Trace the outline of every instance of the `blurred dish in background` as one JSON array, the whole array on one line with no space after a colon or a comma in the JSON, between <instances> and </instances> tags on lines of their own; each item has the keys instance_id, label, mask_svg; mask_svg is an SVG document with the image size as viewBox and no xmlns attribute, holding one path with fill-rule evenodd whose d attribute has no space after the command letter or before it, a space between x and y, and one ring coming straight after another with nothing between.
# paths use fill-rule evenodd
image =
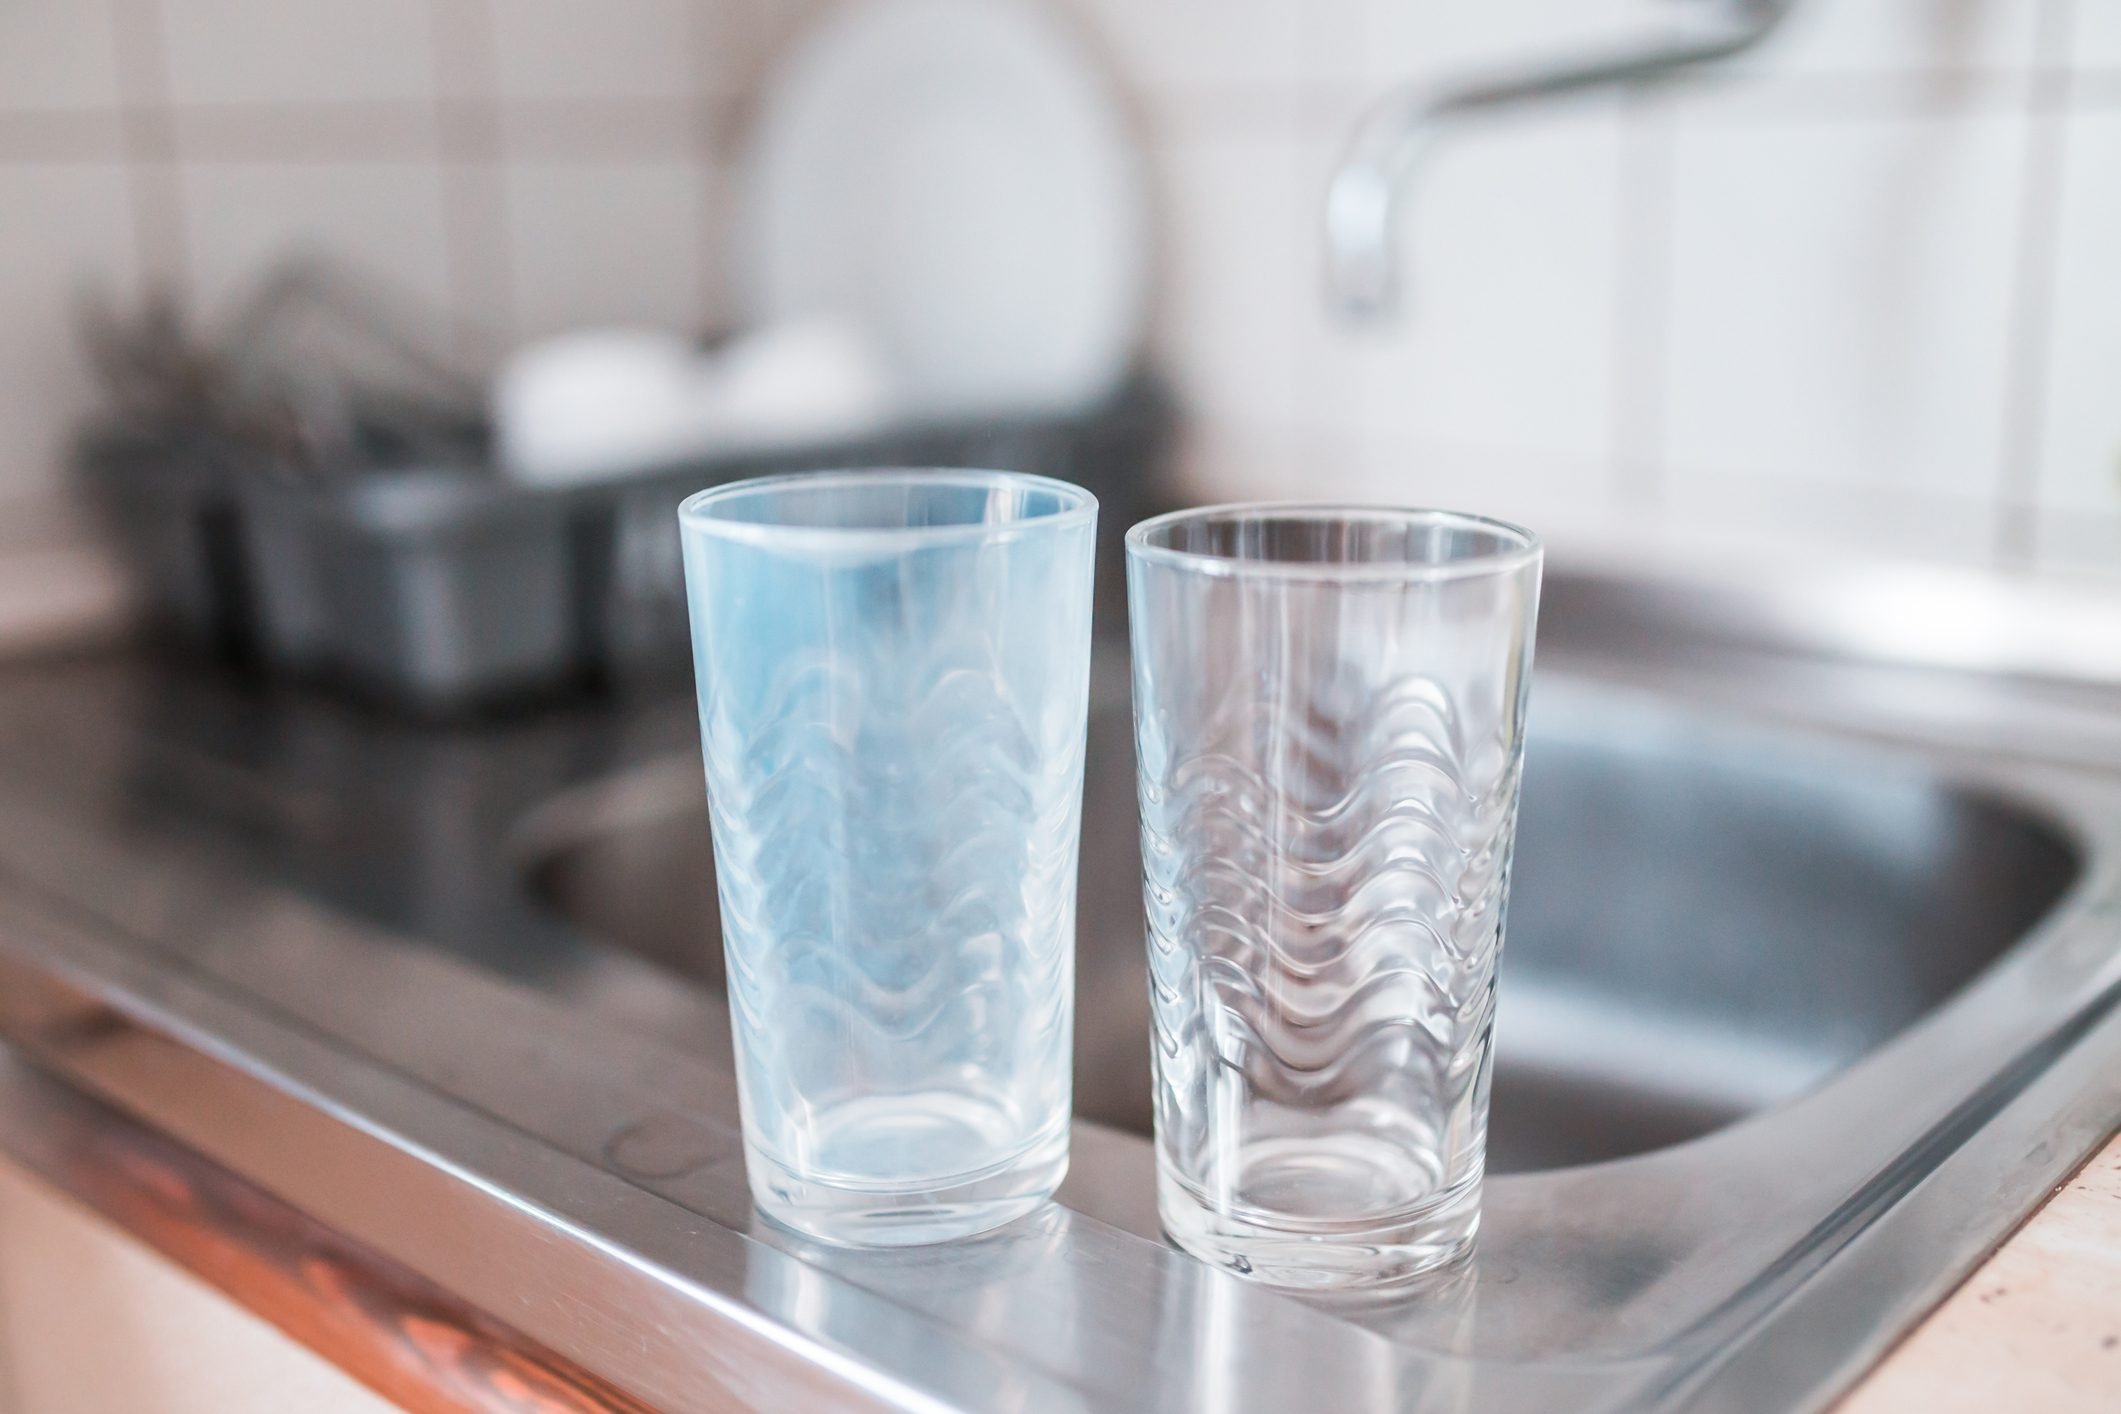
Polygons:
<instances>
[{"instance_id":1,"label":"blurred dish in background","mask_svg":"<svg viewBox=\"0 0 2121 1414\"><path fill-rule=\"evenodd\" d=\"M899 406L883 355L861 327L845 320L819 317L769 325L734 338L720 348L707 374L711 394L706 403L715 434L723 445L747 450L806 441L830 441L876 433L895 419Z\"/></svg>"},{"instance_id":2,"label":"blurred dish in background","mask_svg":"<svg viewBox=\"0 0 2121 1414\"><path fill-rule=\"evenodd\" d=\"M661 461L682 445L694 380L694 345L684 335L652 329L612 328L574 331L530 344L508 357L493 380L491 403L498 461L515 479L545 483L600 479Z\"/></svg>"},{"instance_id":3,"label":"blurred dish in background","mask_svg":"<svg viewBox=\"0 0 2121 1414\"><path fill-rule=\"evenodd\" d=\"M771 82L743 168L735 243L735 296L746 323L764 327L816 315L849 317L876 340L908 412L916 416L1052 411L1083 407L1112 392L1130 368L1144 317L1147 235L1141 177L1108 90L1078 48L1048 15L1022 0L878 0L838 11L812 34Z\"/></svg>"},{"instance_id":4,"label":"blurred dish in background","mask_svg":"<svg viewBox=\"0 0 2121 1414\"><path fill-rule=\"evenodd\" d=\"M529 345L508 358L494 379L491 397L497 457L504 471L519 482L559 486L615 478L691 458L840 439L872 432L889 422L894 405L880 353L857 326L841 321L817 318L769 326L732 339L715 352L702 353L685 337L654 329L617 328L576 331Z\"/></svg>"}]
</instances>

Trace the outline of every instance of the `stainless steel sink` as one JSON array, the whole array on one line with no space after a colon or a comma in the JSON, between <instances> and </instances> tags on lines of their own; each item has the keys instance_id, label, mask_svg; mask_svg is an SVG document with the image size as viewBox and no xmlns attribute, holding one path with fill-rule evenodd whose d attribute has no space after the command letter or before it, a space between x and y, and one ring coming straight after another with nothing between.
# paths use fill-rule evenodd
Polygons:
<instances>
[{"instance_id":1,"label":"stainless steel sink","mask_svg":"<svg viewBox=\"0 0 2121 1414\"><path fill-rule=\"evenodd\" d=\"M683 693L447 732L401 726L299 695L270 698L123 657L0 672L0 1147L63 1183L113 1125L146 1124L658 1408L1141 1409L1814 1409L1833 1397L2001 1239L2121 1118L2121 617L2098 597L1984 578L1634 564L1554 573L1547 589L1501 1004L1491 1180L1474 1260L1413 1292L1373 1304L1319 1303L1266 1291L1173 1252L1155 1227L1133 786L1123 674L1106 661L1094 696L1078 947L1078 1129L1061 1203L978 1242L878 1254L819 1248L755 1219L744 1180L691 703Z\"/></svg>"},{"instance_id":2,"label":"stainless steel sink","mask_svg":"<svg viewBox=\"0 0 2121 1414\"><path fill-rule=\"evenodd\" d=\"M1541 680L1535 699L1502 986L1489 1168L1509 1174L1622 1158L1699 1137L1810 1090L1931 1011L2017 943L2081 873L2072 839L2044 813L1891 761L1557 678ZM571 796L545 811L526 856L526 877L540 898L593 935L719 992L724 982L712 856L698 760L688 752ZM1151 1133L1148 1011L1129 711L1123 663L1107 662L1091 718L1078 907L1076 1113L1140 1136Z\"/></svg>"},{"instance_id":3,"label":"stainless steel sink","mask_svg":"<svg viewBox=\"0 0 2121 1414\"><path fill-rule=\"evenodd\" d=\"M1885 1243L1894 1213L1914 1232L1918 1194L1962 1142L2047 1064L2059 1034L2112 1004L2116 931L2091 919L2110 886L2119 793L1997 752L1960 753L1890 741L1894 693L1922 693L1926 670L1840 664L1689 638L1689 604L1633 594L1625 580L1555 580L1531 720L1521 833L1502 974L1487 1221L1469 1283L1480 1299L1412 1299L1335 1317L1387 1337L1397 1349L1470 1360L1499 1406L1549 1407L1561 1380L1581 1407L1646 1403L1816 1395L1892 1333L1886 1310L1917 1311L1980 1251L1957 1214L1957 1240L1890 1255L1891 1277L1852 1277L1880 1305L1839 1305L1822 1278L1844 1247ZM1147 1016L1131 741L1124 664L1113 655L1093 691L1079 906L1076 1097L1081 1132L1065 1203L1151 1241ZM718 995L722 979L711 856L697 757L687 748L546 803L524 835L523 873L535 895L581 929ZM1794 1378L1769 1329L1831 1318L1856 1322Z\"/></svg>"}]
</instances>

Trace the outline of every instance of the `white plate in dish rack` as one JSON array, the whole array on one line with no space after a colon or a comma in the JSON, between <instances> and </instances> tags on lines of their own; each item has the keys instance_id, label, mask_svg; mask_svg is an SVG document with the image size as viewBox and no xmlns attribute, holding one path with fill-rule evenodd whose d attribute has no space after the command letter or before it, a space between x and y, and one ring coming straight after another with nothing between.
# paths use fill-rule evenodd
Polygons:
<instances>
[{"instance_id":1,"label":"white plate in dish rack","mask_svg":"<svg viewBox=\"0 0 2121 1414\"><path fill-rule=\"evenodd\" d=\"M823 314L859 320L885 353L907 412L1051 411L1085 404L1110 389L1125 374L1140 337L1146 282L1146 225L1140 172L1107 88L1064 30L1027 0L869 0L839 9L802 43L769 88L741 174L734 294L741 313L755 324Z\"/></svg>"}]
</instances>

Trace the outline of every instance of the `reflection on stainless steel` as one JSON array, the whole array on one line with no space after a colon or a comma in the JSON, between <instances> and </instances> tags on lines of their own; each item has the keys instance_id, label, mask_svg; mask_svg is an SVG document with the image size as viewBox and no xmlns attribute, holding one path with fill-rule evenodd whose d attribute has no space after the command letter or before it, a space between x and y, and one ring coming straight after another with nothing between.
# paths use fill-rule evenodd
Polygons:
<instances>
[{"instance_id":1,"label":"reflection on stainless steel","mask_svg":"<svg viewBox=\"0 0 2121 1414\"><path fill-rule=\"evenodd\" d=\"M1914 772L1609 698L1565 681L1541 685L1530 745L1504 976L1490 1166L1504 1173L1615 1159L1707 1133L1794 1096L1893 1036L2010 947L2064 889L2077 868L2070 845L2037 818ZM718 989L723 975L709 837L696 760L681 756L570 800L571 838L549 816L527 867L533 888L594 935ZM1089 832L1078 898L1076 1105L1079 1116L1144 1135L1150 1133L1149 1032L1138 860L1126 829ZM1086 819L1123 821L1133 783L1128 702L1108 691L1093 704Z\"/></svg>"},{"instance_id":2,"label":"reflection on stainless steel","mask_svg":"<svg viewBox=\"0 0 2121 1414\"><path fill-rule=\"evenodd\" d=\"M877 1254L820 1249L754 1219L743 1179L688 696L543 715L474 735L396 727L308 698L261 698L117 659L0 673L0 1035L35 1068L0 1072L0 1147L28 1153L66 1086L94 1093L642 1398L666 1405L1261 1409L1807 1407L1825 1400L1976 1259L2121 1115L2121 715L2055 662L2033 682L1975 672L1971 647L1934 638L1929 662L1850 657L1870 623L1807 641L1766 581L1553 576L1528 755L1520 882L1506 948L1488 1217L1473 1264L1409 1301L1321 1306L1239 1284L1155 1241L1125 686L1107 662L1095 688L1083 863L1078 1123L1064 1203L970 1245ZM1981 603L1996 643L2026 605L2001 585Z\"/></svg>"},{"instance_id":3,"label":"reflection on stainless steel","mask_svg":"<svg viewBox=\"0 0 2121 1414\"><path fill-rule=\"evenodd\" d=\"M1393 92L1377 104L1359 126L1329 184L1326 205L1326 238L1330 292L1336 304L1349 315L1373 316L1390 310L1397 296L1395 235L1403 196L1429 146L1450 123L1478 114L1591 90L1643 83L1737 55L1763 42L1779 25L1796 0L1715 0L1712 7L1728 13L1728 21L1704 33L1583 60L1553 63L1431 85L1424 82Z\"/></svg>"}]
</instances>

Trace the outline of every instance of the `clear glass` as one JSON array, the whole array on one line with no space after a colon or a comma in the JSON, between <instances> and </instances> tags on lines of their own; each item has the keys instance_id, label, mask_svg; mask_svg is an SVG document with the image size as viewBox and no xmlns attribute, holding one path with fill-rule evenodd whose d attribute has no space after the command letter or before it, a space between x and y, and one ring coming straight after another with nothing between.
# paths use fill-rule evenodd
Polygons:
<instances>
[{"instance_id":1,"label":"clear glass","mask_svg":"<svg viewBox=\"0 0 2121 1414\"><path fill-rule=\"evenodd\" d=\"M1142 523L1128 534L1130 609L1154 1048L1159 1210L1169 1236L1194 1255L1277 1285L1366 1287L1407 1279L1464 1254L1478 1228L1497 966L1503 935L1541 561L1535 537L1504 523L1445 512L1242 505L1180 513Z\"/></svg>"},{"instance_id":2,"label":"clear glass","mask_svg":"<svg viewBox=\"0 0 2121 1414\"><path fill-rule=\"evenodd\" d=\"M750 1186L767 1217L826 1242L891 1245L949 1240L1007 1222L1048 1199L1067 1169L1075 898L1090 648L1095 498L1066 482L1002 473L880 470L769 478L700 492L679 510Z\"/></svg>"}]
</instances>

